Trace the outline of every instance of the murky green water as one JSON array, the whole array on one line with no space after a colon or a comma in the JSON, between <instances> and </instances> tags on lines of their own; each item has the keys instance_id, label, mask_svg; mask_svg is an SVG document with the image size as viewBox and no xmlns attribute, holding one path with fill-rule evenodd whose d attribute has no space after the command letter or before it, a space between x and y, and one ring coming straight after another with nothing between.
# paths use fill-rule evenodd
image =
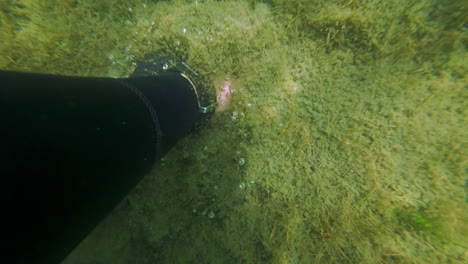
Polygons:
<instances>
[{"instance_id":1,"label":"murky green water","mask_svg":"<svg viewBox=\"0 0 468 264\"><path fill-rule=\"evenodd\" d=\"M468 128L466 123L467 93L467 6L465 1L342 0L256 1L2 1L0 12L0 68L5 69L92 76L125 76L131 73L136 62L150 52L158 52L181 58L213 83L227 76L234 80L234 104L230 111L216 115L207 127L183 139L118 207L71 255L65 263L462 263L468 259L466 185Z\"/></svg>"}]
</instances>

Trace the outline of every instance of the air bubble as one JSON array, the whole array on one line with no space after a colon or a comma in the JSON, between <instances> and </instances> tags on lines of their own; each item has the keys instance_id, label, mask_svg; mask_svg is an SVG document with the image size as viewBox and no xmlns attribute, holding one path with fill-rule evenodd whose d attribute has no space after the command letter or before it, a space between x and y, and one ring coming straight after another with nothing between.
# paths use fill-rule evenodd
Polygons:
<instances>
[{"instance_id":1,"label":"air bubble","mask_svg":"<svg viewBox=\"0 0 468 264\"><path fill-rule=\"evenodd\" d=\"M211 219L213 219L215 216L214 212L212 211L211 210L208 214L208 218Z\"/></svg>"},{"instance_id":2,"label":"air bubble","mask_svg":"<svg viewBox=\"0 0 468 264\"><path fill-rule=\"evenodd\" d=\"M236 120L237 119L238 113L237 112L233 112L231 118L232 120Z\"/></svg>"}]
</instances>

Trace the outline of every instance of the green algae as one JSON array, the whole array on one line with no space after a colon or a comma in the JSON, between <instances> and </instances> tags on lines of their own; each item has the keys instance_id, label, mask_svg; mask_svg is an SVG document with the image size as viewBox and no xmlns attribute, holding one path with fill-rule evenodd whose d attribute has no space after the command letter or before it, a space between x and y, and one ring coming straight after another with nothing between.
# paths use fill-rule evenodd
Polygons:
<instances>
[{"instance_id":1,"label":"green algae","mask_svg":"<svg viewBox=\"0 0 468 264\"><path fill-rule=\"evenodd\" d=\"M35 71L77 75L126 76L132 72L134 63L149 53L157 52L172 55L184 60L206 78L213 81L229 76L235 80L234 105L229 112L219 114L204 128L184 138L98 228L72 254L65 263L463 263L467 257L466 156L467 53L466 6L463 1L337 1L310 0L290 1L98 1L69 1L3 1L0 14L1 27L0 68L5 69Z\"/></svg>"}]
</instances>

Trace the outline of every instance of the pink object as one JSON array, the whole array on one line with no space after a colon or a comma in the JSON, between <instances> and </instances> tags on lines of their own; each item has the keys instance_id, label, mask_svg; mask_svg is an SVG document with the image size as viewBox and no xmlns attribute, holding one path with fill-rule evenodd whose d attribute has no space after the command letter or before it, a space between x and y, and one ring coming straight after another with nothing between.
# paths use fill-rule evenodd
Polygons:
<instances>
[{"instance_id":1,"label":"pink object","mask_svg":"<svg viewBox=\"0 0 468 264\"><path fill-rule=\"evenodd\" d=\"M229 81L225 81L222 88L221 87L218 91L217 99L218 105L217 111L223 111L227 109L229 105L232 98L232 92L230 88L231 82Z\"/></svg>"}]
</instances>

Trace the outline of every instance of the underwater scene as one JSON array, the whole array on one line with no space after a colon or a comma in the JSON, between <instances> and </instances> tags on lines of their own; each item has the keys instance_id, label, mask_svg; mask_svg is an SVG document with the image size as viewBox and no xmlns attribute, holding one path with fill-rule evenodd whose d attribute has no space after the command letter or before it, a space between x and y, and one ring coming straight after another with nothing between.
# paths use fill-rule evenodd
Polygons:
<instances>
[{"instance_id":1,"label":"underwater scene","mask_svg":"<svg viewBox=\"0 0 468 264\"><path fill-rule=\"evenodd\" d=\"M169 0L45 0L0 0L0 69L77 76L128 77L147 54L162 54L182 61L201 76L213 91L228 82L232 96L230 106L214 115L206 125L183 138L156 164L153 169L65 260L63 264L190 263L270 263L274 264L343 263L412 263L417 264L468 263L468 21L468 3L463 0Z\"/></svg>"}]
</instances>

